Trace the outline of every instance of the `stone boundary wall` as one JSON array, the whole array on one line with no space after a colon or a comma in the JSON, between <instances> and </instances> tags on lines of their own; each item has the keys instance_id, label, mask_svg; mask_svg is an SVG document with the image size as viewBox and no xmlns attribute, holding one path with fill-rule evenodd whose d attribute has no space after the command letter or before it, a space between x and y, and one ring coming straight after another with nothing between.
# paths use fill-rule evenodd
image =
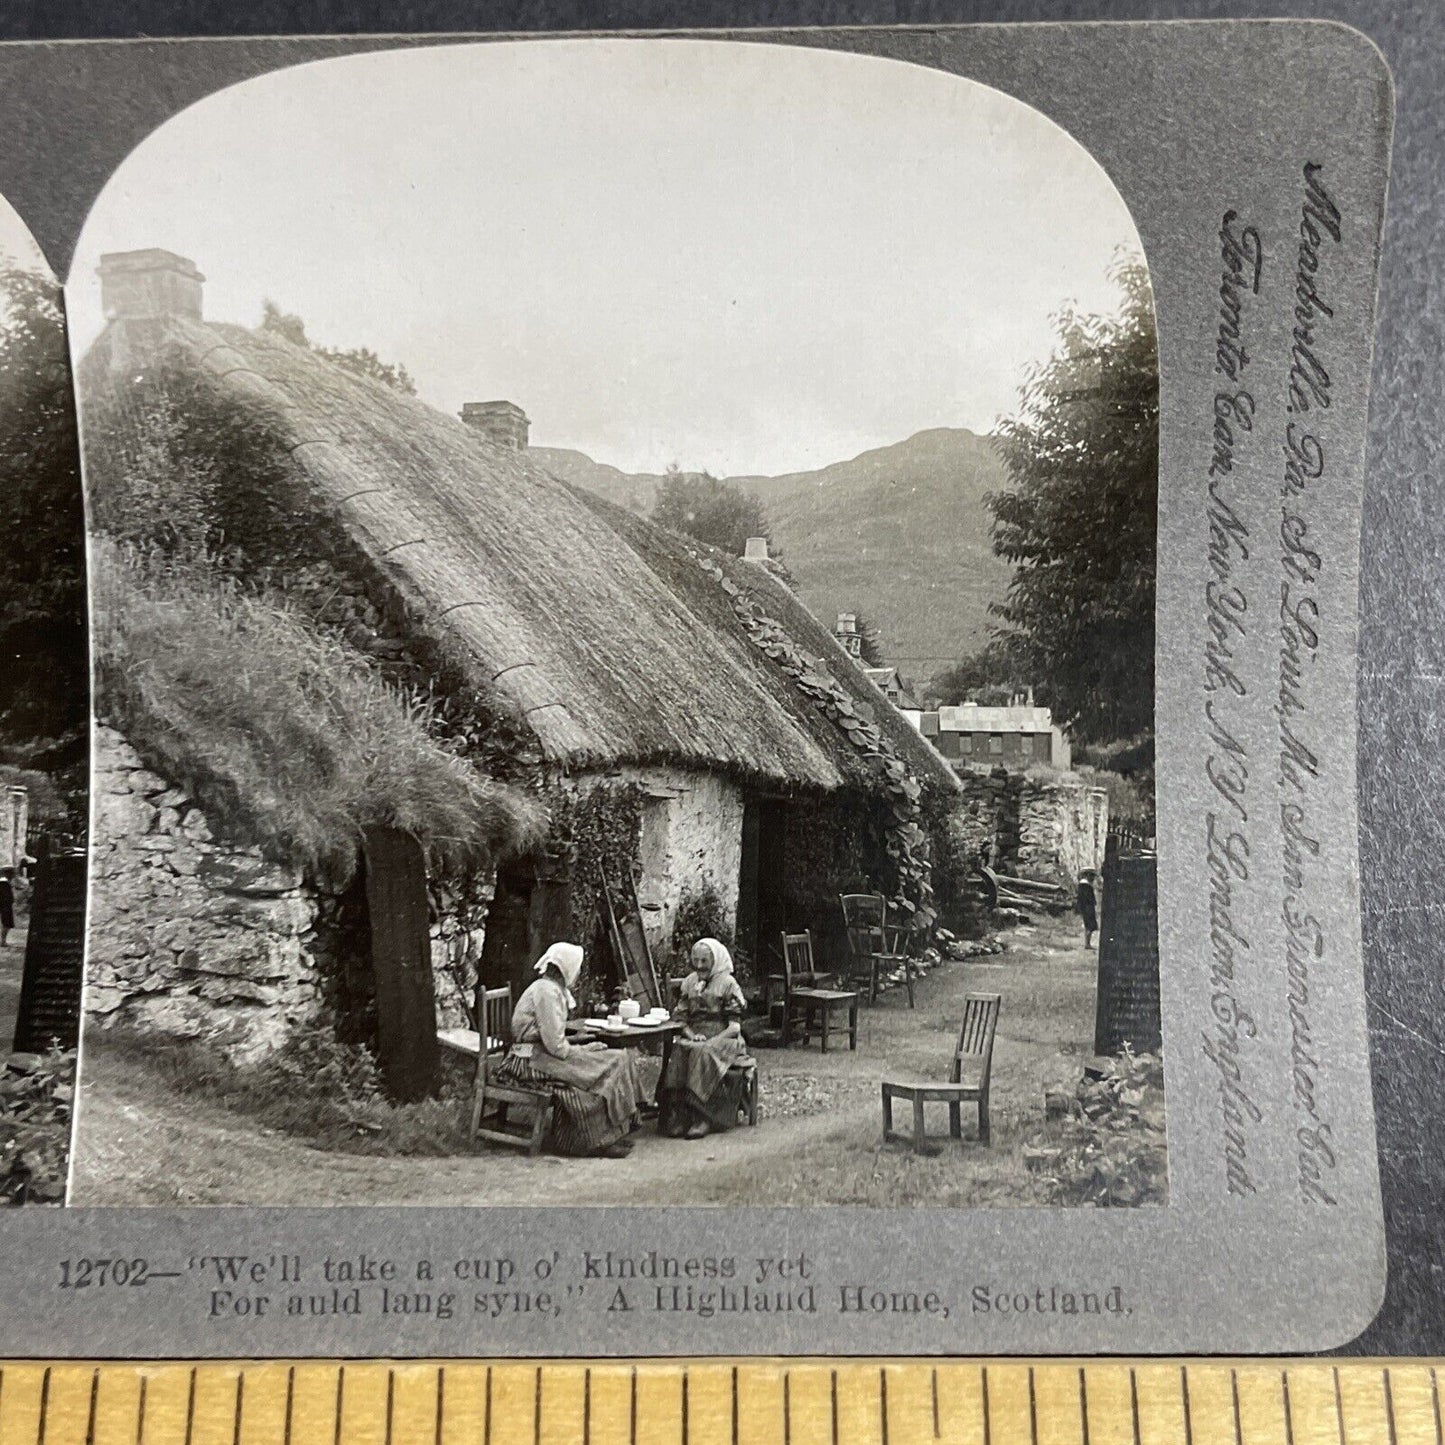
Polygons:
<instances>
[{"instance_id":1,"label":"stone boundary wall","mask_svg":"<svg viewBox=\"0 0 1445 1445\"><path fill-rule=\"evenodd\" d=\"M127 1026L149 1034L213 1042L236 1063L254 1062L279 1048L297 1025L315 1018L320 1010L324 932L317 927L323 899L294 869L267 860L259 849L216 840L206 817L183 792L149 769L117 731L97 726L94 739L93 824L85 1013L90 1026Z\"/></svg>"},{"instance_id":2,"label":"stone boundary wall","mask_svg":"<svg viewBox=\"0 0 1445 1445\"><path fill-rule=\"evenodd\" d=\"M1040 769L1018 774L998 767L989 772L966 767L957 769L963 792L951 821L955 842L967 858L976 858L986 844L994 870L1072 887L1083 868L1102 869L1109 803L1104 789L1091 787L1077 774Z\"/></svg>"}]
</instances>

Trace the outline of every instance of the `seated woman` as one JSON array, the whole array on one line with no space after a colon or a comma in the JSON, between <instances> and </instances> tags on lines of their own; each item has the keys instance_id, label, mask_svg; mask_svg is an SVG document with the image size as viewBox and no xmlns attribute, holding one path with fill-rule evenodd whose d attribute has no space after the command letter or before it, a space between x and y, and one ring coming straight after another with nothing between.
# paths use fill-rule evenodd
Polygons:
<instances>
[{"instance_id":1,"label":"seated woman","mask_svg":"<svg viewBox=\"0 0 1445 1445\"><path fill-rule=\"evenodd\" d=\"M746 1001L734 976L731 955L720 941L706 937L694 944L691 955L693 970L685 980L672 1016L686 1027L676 1040L659 1087L659 1132L674 1137L699 1138L710 1132L728 1130L736 1124L747 1083L742 1071L729 1073L734 1064L749 1057L739 1022L746 1011Z\"/></svg>"},{"instance_id":2,"label":"seated woman","mask_svg":"<svg viewBox=\"0 0 1445 1445\"><path fill-rule=\"evenodd\" d=\"M570 991L582 967L584 950L573 943L555 943L533 967L541 977L523 992L512 1015L513 1045L494 1077L498 1083L533 1088L550 1085L553 1099L553 1145L560 1154L624 1158L633 1146L630 1137L639 1109L639 1086L633 1050L610 1050L602 1042L572 1043L564 1033L568 1011L576 1004Z\"/></svg>"}]
</instances>

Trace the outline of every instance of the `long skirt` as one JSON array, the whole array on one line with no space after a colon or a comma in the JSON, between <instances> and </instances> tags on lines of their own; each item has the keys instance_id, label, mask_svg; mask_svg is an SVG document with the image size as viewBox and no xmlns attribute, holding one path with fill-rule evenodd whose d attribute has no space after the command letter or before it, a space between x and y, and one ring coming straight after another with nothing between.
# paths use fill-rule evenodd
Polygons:
<instances>
[{"instance_id":1,"label":"long skirt","mask_svg":"<svg viewBox=\"0 0 1445 1445\"><path fill-rule=\"evenodd\" d=\"M607 1099L602 1094L575 1084L560 1081L535 1066L535 1060L508 1054L494 1076L498 1083L549 1091L553 1101L552 1146L557 1153L572 1156L590 1155L626 1137L634 1126L630 1115L616 1122L610 1117ZM620 1050L613 1056L619 1069L634 1073L635 1064L630 1051Z\"/></svg>"},{"instance_id":2,"label":"long skirt","mask_svg":"<svg viewBox=\"0 0 1445 1445\"><path fill-rule=\"evenodd\" d=\"M660 1134L679 1133L698 1123L705 1123L712 1132L723 1132L735 1126L746 1095L747 1079L744 1071L732 1071L732 1065L748 1058L745 1041L721 1034L706 1040L678 1040L673 1046L668 1070L661 1081L658 1093L659 1114L658 1127Z\"/></svg>"}]
</instances>

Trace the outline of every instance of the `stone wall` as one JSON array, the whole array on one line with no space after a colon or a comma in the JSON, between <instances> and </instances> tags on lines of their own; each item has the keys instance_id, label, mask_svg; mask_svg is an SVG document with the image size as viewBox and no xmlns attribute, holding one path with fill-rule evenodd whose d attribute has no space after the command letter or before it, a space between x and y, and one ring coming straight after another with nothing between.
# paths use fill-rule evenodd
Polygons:
<instances>
[{"instance_id":1,"label":"stone wall","mask_svg":"<svg viewBox=\"0 0 1445 1445\"><path fill-rule=\"evenodd\" d=\"M966 768L958 770L964 793L950 823L956 843L964 857L977 858L986 844L994 870L1072 886L1083 868L1101 869L1108 818L1107 793L1089 785L1076 774L1040 768L1024 773Z\"/></svg>"},{"instance_id":2,"label":"stone wall","mask_svg":"<svg viewBox=\"0 0 1445 1445\"><path fill-rule=\"evenodd\" d=\"M1026 776L1019 794L1018 867L1021 875L1074 885L1082 869L1102 869L1108 818L1108 797L1103 789L1090 787L1074 774L1063 773L1054 775Z\"/></svg>"},{"instance_id":3,"label":"stone wall","mask_svg":"<svg viewBox=\"0 0 1445 1445\"><path fill-rule=\"evenodd\" d=\"M671 769L626 769L623 780L642 786L647 795L641 819L639 899L650 944L658 955L670 956L672 931L684 897L711 889L718 896L728 930L736 926L741 855L744 799L741 788L729 779L712 774Z\"/></svg>"},{"instance_id":4,"label":"stone wall","mask_svg":"<svg viewBox=\"0 0 1445 1445\"><path fill-rule=\"evenodd\" d=\"M239 847L215 838L206 818L181 790L150 770L117 732L100 726L95 731L94 804L86 1010L90 1026L131 1026L149 1033L212 1041L237 1062L255 1061L278 1048L297 1024L316 1017L321 1003L319 957L325 950L317 925L320 898L295 870L267 860L258 848Z\"/></svg>"}]
</instances>

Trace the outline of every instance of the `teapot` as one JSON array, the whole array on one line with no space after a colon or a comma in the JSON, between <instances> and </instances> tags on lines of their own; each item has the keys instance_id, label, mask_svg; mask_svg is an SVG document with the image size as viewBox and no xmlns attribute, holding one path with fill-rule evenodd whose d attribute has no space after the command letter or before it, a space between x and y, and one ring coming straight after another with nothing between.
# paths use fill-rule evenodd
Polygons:
<instances>
[{"instance_id":1,"label":"teapot","mask_svg":"<svg viewBox=\"0 0 1445 1445\"><path fill-rule=\"evenodd\" d=\"M617 1011L624 1022L638 1018L641 1013L641 1007L638 1001L632 998L622 998L618 1004Z\"/></svg>"}]
</instances>

